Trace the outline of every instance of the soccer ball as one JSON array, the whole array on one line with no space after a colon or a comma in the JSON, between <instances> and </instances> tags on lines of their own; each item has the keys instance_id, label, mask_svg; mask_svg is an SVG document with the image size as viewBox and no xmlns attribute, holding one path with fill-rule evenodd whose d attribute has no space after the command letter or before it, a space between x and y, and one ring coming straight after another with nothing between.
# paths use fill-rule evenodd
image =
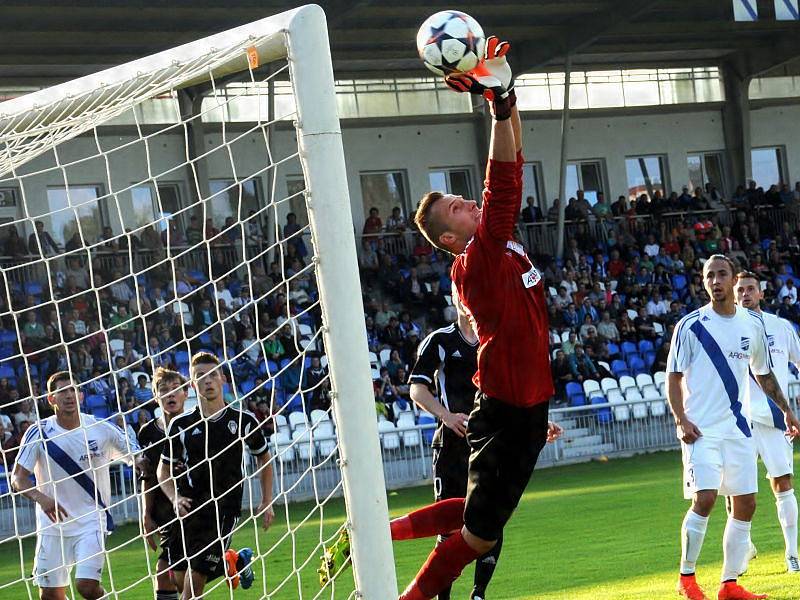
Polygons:
<instances>
[{"instance_id":1,"label":"soccer ball","mask_svg":"<svg viewBox=\"0 0 800 600\"><path fill-rule=\"evenodd\" d=\"M452 10L437 12L427 19L421 26L417 35L417 46L419 54L426 67L437 75L444 76L456 72L467 72L477 67L484 55L485 43L484 32L476 20L463 12Z\"/></svg>"}]
</instances>

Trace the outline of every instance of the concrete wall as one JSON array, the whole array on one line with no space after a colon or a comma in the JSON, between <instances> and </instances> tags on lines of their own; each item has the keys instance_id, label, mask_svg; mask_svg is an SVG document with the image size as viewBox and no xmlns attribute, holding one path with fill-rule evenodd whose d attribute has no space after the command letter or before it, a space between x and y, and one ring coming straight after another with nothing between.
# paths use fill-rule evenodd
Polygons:
<instances>
[{"instance_id":1,"label":"concrete wall","mask_svg":"<svg viewBox=\"0 0 800 600\"><path fill-rule=\"evenodd\" d=\"M604 162L607 192L612 200L627 190L625 157L655 154L667 156L669 187L679 190L687 181L686 153L724 149L720 111L715 107L694 111L643 111L639 114L621 114L617 112L573 113L569 159L598 159ZM364 219L360 174L369 171L402 171L406 176L408 201L411 208L428 189L428 171L435 167L470 167L474 188L478 191L483 167L480 163L478 135L481 123L469 118L435 123L403 121L345 122L343 132L351 206L356 227L359 231ZM128 132L101 131L100 144L105 156L83 160L98 153L94 137L81 137L60 146L57 159L52 153L32 161L22 169L26 176L14 182L0 182L0 186L15 185L23 190L31 219L48 212L47 187L63 185L65 177L74 184L98 184L105 190L119 190L147 177L148 151L153 175L160 175L160 181L180 182L184 199L188 199L190 180L187 169L180 166L186 159L182 135L161 135L144 144ZM752 111L753 146L784 146L789 180L800 180L800 104L759 108ZM544 197L549 201L557 195L560 145L560 118L553 113L526 114L524 126L526 160L542 163ZM259 130L245 134L228 132L228 137L241 137L230 146L238 177L261 172L266 165L264 136ZM302 174L297 159L284 160L296 151L294 136L291 130L278 130L272 143L274 162L284 161L277 170L276 196L285 197L288 178ZM219 132L206 134L208 175L210 179L229 178L233 172L230 156ZM109 222L117 233L121 225L113 202ZM262 173L259 177L265 196L270 196L270 180ZM130 202L121 196L119 202L124 221ZM291 207L286 203L275 212L280 222Z\"/></svg>"}]
</instances>

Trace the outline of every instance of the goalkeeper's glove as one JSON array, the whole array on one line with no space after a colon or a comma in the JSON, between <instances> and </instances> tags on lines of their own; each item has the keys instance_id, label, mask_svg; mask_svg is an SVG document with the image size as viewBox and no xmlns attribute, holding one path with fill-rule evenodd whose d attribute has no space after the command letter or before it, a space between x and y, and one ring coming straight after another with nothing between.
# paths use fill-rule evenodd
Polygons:
<instances>
[{"instance_id":1,"label":"goalkeeper's glove","mask_svg":"<svg viewBox=\"0 0 800 600\"><path fill-rule=\"evenodd\" d=\"M516 104L513 92L509 93L507 89L503 87L498 79L492 76L481 76L476 74L462 73L456 73L445 77L445 83L456 92L466 92L482 96L491 102L495 119L499 121L506 120L511 117L511 109Z\"/></svg>"},{"instance_id":2,"label":"goalkeeper's glove","mask_svg":"<svg viewBox=\"0 0 800 600\"><path fill-rule=\"evenodd\" d=\"M514 87L514 78L510 66L507 61L506 55L510 49L510 43L506 41L501 41L497 36L490 36L486 41L484 60L474 70L477 74L495 77L508 92L512 91Z\"/></svg>"}]
</instances>

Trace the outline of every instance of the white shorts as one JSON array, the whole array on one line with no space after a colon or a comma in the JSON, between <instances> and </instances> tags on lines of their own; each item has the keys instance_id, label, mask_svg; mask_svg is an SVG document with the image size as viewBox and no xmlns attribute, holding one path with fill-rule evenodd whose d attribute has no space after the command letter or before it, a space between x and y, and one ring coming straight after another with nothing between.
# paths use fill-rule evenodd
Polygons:
<instances>
[{"instance_id":1,"label":"white shorts","mask_svg":"<svg viewBox=\"0 0 800 600\"><path fill-rule=\"evenodd\" d=\"M756 447L753 438L735 439L713 439L702 437L692 444L681 443L684 475L683 491L685 499L692 499L696 492L702 490L717 490L719 495L734 496L756 493L758 488L757 481L757 460Z\"/></svg>"},{"instance_id":2,"label":"white shorts","mask_svg":"<svg viewBox=\"0 0 800 600\"><path fill-rule=\"evenodd\" d=\"M793 445L791 440L787 438L784 431L755 421L752 431L758 454L761 458L767 470L767 477L771 479L793 473Z\"/></svg>"},{"instance_id":3,"label":"white shorts","mask_svg":"<svg viewBox=\"0 0 800 600\"><path fill-rule=\"evenodd\" d=\"M103 534L99 532L89 532L80 536L38 535L37 539L33 572L35 585L44 588L61 588L69 585L71 572L74 565L77 579L87 579L100 581L105 560L105 556Z\"/></svg>"}]
</instances>

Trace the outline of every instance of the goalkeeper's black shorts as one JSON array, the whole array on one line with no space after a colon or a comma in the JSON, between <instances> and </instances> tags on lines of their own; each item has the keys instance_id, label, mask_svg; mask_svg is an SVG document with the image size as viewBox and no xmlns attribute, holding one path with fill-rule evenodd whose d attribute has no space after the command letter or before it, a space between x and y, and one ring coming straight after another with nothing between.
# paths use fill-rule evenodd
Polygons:
<instances>
[{"instance_id":1,"label":"goalkeeper's black shorts","mask_svg":"<svg viewBox=\"0 0 800 600\"><path fill-rule=\"evenodd\" d=\"M433 468L434 495L436 502L451 498L464 498L466 494L469 456L470 452L466 439L458 438L456 439L446 439L441 446L433 448L432 464Z\"/></svg>"},{"instance_id":2,"label":"goalkeeper's black shorts","mask_svg":"<svg viewBox=\"0 0 800 600\"><path fill-rule=\"evenodd\" d=\"M465 525L471 533L485 540L497 540L516 507L531 477L539 455L546 442L548 426L548 402L529 407L517 407L479 393L468 422L467 437L471 450L470 454L465 509Z\"/></svg>"}]
</instances>

